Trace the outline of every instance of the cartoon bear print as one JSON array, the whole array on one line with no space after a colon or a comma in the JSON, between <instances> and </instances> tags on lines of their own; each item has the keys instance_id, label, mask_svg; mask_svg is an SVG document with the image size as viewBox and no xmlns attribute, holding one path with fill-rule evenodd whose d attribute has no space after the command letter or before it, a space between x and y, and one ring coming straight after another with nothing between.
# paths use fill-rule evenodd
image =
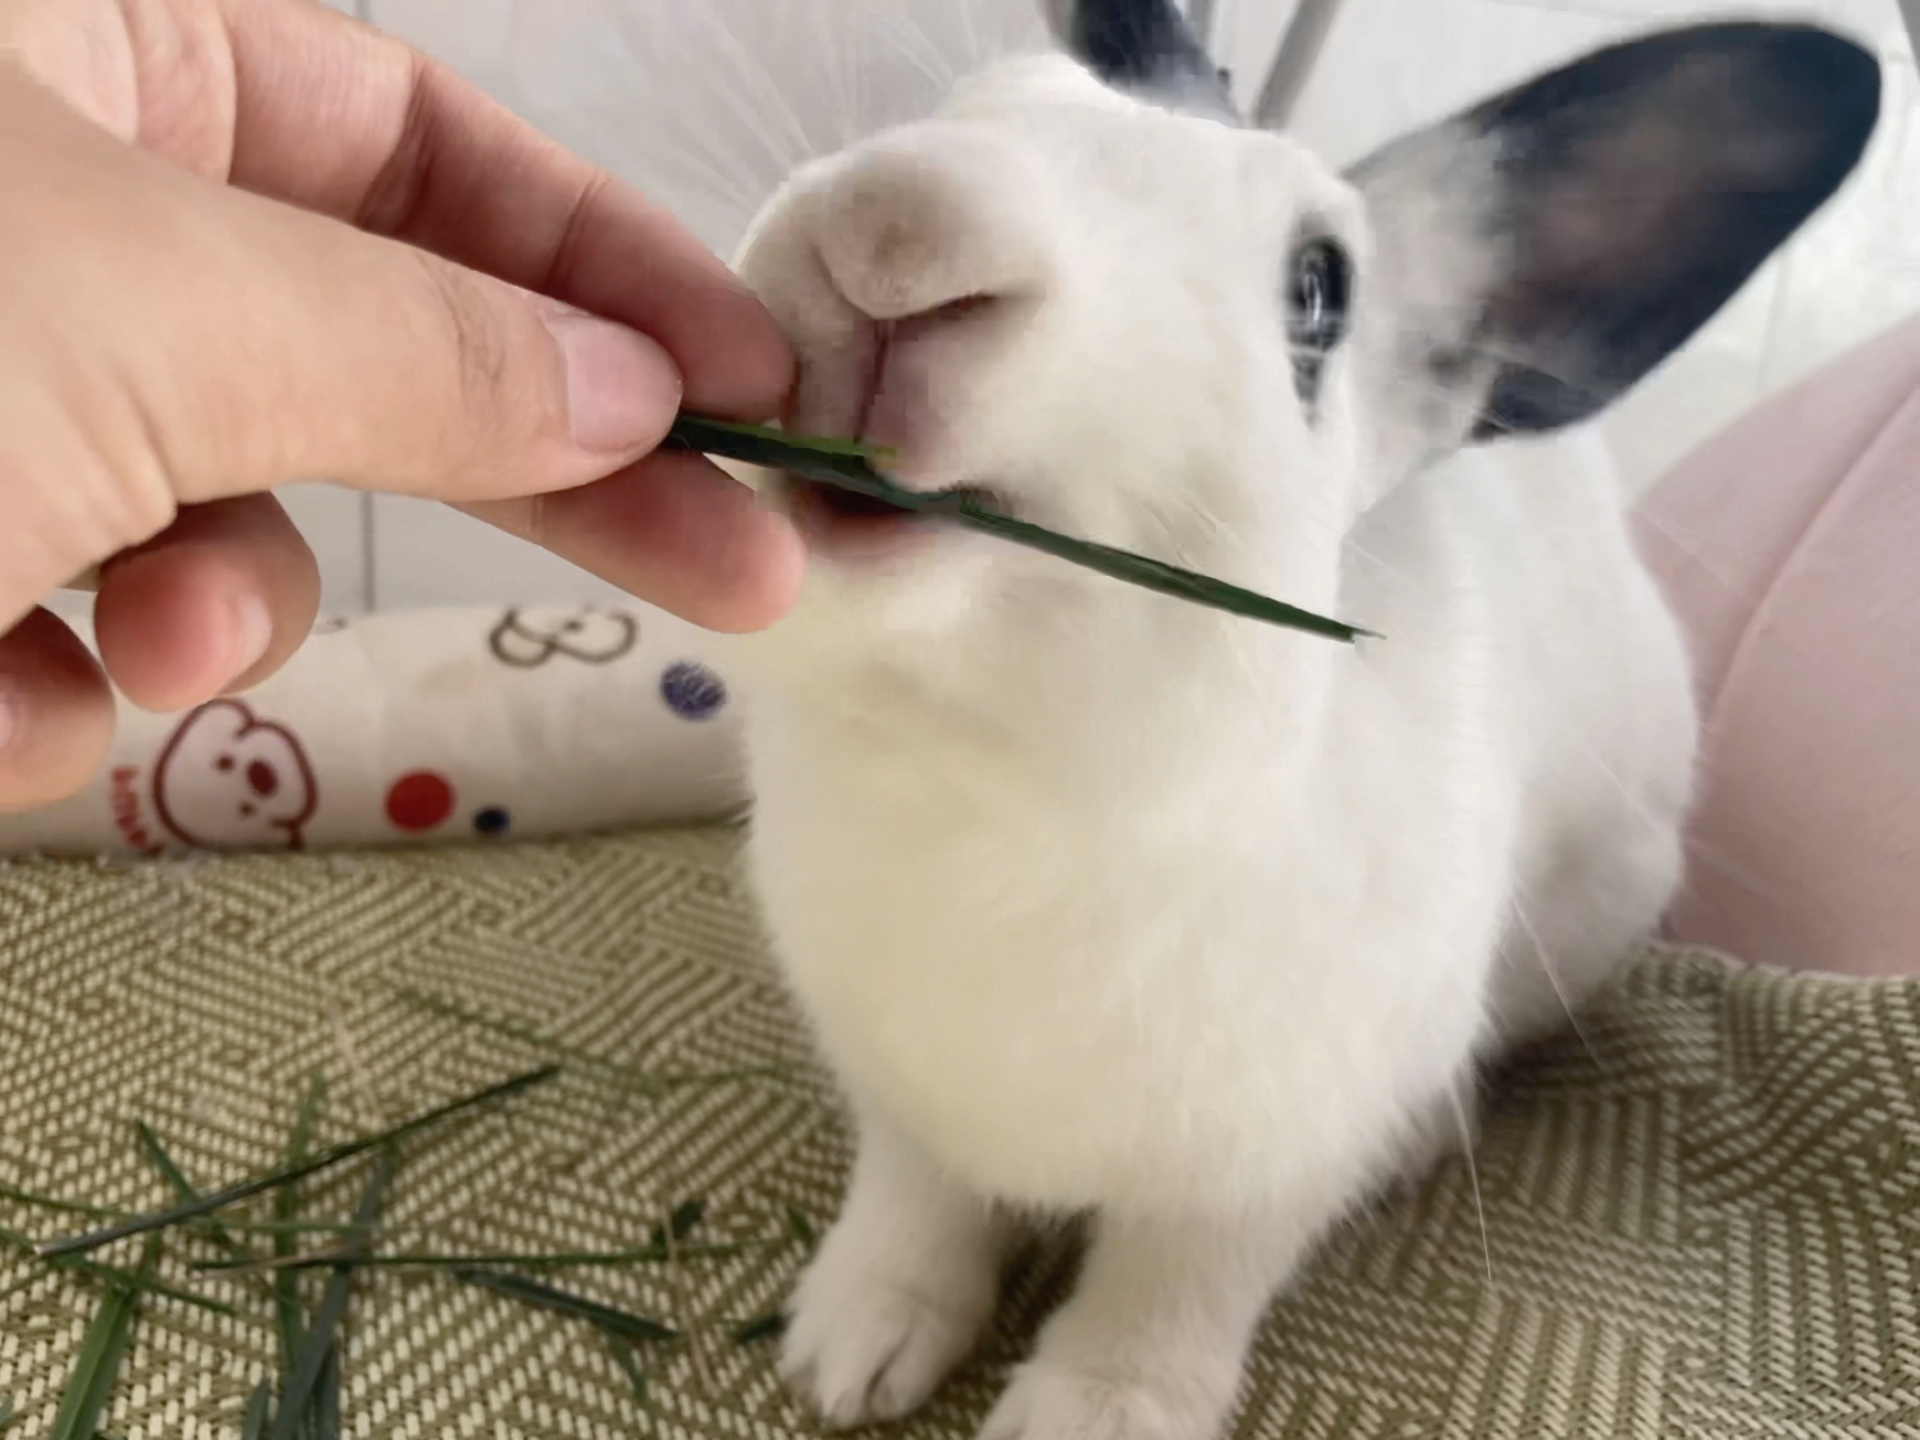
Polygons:
<instances>
[{"instance_id":1,"label":"cartoon bear print","mask_svg":"<svg viewBox=\"0 0 1920 1440\"><path fill-rule=\"evenodd\" d=\"M319 791L310 762L296 736L283 725L260 719L247 703L221 698L194 709L175 730L155 761L153 787L154 809L165 829L184 844L199 848L303 848L303 829L318 807Z\"/></svg>"}]
</instances>

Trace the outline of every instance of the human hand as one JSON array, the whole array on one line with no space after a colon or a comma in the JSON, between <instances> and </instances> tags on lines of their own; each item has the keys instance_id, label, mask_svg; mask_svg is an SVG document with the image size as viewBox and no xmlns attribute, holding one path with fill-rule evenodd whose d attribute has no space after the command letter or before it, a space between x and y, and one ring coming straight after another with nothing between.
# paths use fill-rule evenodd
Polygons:
<instances>
[{"instance_id":1,"label":"human hand","mask_svg":"<svg viewBox=\"0 0 1920 1440\"><path fill-rule=\"evenodd\" d=\"M654 450L680 407L752 421L775 413L789 384L792 358L768 314L690 235L609 175L564 152L439 66L394 40L305 0L0 0L0 577L0 809L31 808L75 791L104 760L114 719L110 681L139 706L180 710L271 675L309 632L319 593L314 559L268 490L309 478L439 499L543 546L645 599L715 629L757 629L784 613L797 589L805 552L791 528L703 458ZM96 566L100 664L40 601Z\"/></svg>"}]
</instances>

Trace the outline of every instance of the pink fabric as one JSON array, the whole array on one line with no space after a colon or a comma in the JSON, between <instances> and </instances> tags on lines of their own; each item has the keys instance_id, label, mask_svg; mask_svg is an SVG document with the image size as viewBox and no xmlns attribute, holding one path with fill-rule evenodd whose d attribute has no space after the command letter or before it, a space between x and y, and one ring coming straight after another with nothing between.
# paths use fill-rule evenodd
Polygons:
<instances>
[{"instance_id":1,"label":"pink fabric","mask_svg":"<svg viewBox=\"0 0 1920 1440\"><path fill-rule=\"evenodd\" d=\"M1643 499L1637 518L1641 544L1690 633L1706 731L1686 890L1668 921L1675 940L1713 946L1753 963L1863 975L1920 974L1920 318L1884 335L1760 408L1693 454Z\"/></svg>"}]
</instances>

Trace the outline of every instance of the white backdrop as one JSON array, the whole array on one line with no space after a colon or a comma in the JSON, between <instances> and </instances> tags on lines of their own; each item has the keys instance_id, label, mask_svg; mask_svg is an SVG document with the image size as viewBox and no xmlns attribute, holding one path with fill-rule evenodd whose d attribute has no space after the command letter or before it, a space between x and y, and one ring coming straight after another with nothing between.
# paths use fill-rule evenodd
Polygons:
<instances>
[{"instance_id":1,"label":"white backdrop","mask_svg":"<svg viewBox=\"0 0 1920 1440\"><path fill-rule=\"evenodd\" d=\"M1031 0L367 0L374 21L444 59L562 140L653 193L723 254L732 248L753 210L795 161L930 107L951 74L1042 39ZM1714 324L1616 413L1606 432L1630 483L1645 484L1698 440L1760 398L1920 306L1920 91L1896 0L1345 0L1295 118L1295 130L1335 162L1353 159L1384 138L1596 44L1665 22L1737 12L1819 16L1881 46L1889 61L1885 118L1868 161L1840 201L1759 276ZM329 607L342 611L517 599L603 598L610 592L579 572L432 506L301 486L287 498L321 558ZM1244 90L1257 85L1295 0L1216 0L1222 57Z\"/></svg>"}]
</instances>

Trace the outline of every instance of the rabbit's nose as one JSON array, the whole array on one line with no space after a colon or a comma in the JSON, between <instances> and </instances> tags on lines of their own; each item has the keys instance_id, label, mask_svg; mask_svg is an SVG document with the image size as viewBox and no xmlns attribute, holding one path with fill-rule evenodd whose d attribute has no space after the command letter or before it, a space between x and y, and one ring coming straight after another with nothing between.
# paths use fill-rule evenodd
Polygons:
<instances>
[{"instance_id":1,"label":"rabbit's nose","mask_svg":"<svg viewBox=\"0 0 1920 1440\"><path fill-rule=\"evenodd\" d=\"M824 198L815 242L834 286L853 307L872 320L889 321L940 314L983 301L1036 297L1046 286L1046 259L1036 236L1037 196L1016 151L994 139L957 132L935 133L858 153L836 178Z\"/></svg>"}]
</instances>

